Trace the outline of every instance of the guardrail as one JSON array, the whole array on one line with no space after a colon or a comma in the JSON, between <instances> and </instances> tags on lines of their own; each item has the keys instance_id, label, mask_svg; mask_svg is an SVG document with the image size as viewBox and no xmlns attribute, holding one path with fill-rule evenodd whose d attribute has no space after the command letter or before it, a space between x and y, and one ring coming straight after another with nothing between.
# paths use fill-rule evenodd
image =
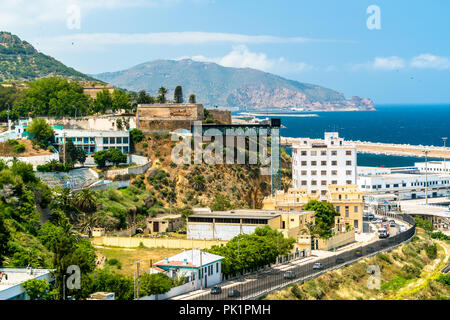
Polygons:
<instances>
[{"instance_id":1,"label":"guardrail","mask_svg":"<svg viewBox=\"0 0 450 320\"><path fill-rule=\"evenodd\" d=\"M220 294L216 294L206 293L192 298L192 300L248 300L257 299L273 291L281 289L293 283L302 283L331 270L347 266L362 258L374 255L381 252L392 249L413 237L415 233L415 223L413 218L404 214L400 214L395 217L411 225L411 227L403 232L385 239L379 240L365 245L324 258L300 265L284 270L277 270L273 269L268 272L257 274L254 279L241 283L236 284L225 290ZM229 297L230 289L234 289L239 292L239 296ZM293 271L295 278L285 278L286 271ZM321 263L323 267L319 270L313 267L317 263Z\"/></svg>"}]
</instances>

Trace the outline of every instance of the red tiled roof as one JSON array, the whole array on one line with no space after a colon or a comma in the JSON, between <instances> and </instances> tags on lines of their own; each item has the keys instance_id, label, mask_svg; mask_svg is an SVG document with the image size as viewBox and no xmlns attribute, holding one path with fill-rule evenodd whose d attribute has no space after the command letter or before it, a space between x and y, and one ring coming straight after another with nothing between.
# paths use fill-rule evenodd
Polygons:
<instances>
[{"instance_id":1,"label":"red tiled roof","mask_svg":"<svg viewBox=\"0 0 450 320\"><path fill-rule=\"evenodd\" d=\"M166 270L162 269L155 265L153 268L155 270L159 272L166 272Z\"/></svg>"},{"instance_id":2,"label":"red tiled roof","mask_svg":"<svg viewBox=\"0 0 450 320\"><path fill-rule=\"evenodd\" d=\"M189 262L186 264L182 261L170 261L167 263L164 261L160 261L162 262L158 262L156 266L168 266L185 267L191 267L196 268L199 266L193 265L193 264Z\"/></svg>"}]
</instances>

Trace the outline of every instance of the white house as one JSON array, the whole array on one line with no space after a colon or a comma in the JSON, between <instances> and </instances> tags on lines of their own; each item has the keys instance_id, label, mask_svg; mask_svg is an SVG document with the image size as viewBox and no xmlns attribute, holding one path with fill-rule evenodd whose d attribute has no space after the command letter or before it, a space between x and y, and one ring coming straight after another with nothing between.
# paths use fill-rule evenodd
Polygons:
<instances>
[{"instance_id":1,"label":"white house","mask_svg":"<svg viewBox=\"0 0 450 320\"><path fill-rule=\"evenodd\" d=\"M35 279L45 279L49 283L55 281L49 270L45 269L21 268L22 269L14 268L0 268L0 300L28 300L29 298L26 294L24 288L22 287L22 283L28 280Z\"/></svg>"},{"instance_id":2,"label":"white house","mask_svg":"<svg viewBox=\"0 0 450 320\"><path fill-rule=\"evenodd\" d=\"M193 282L193 290L200 289L201 285L199 279L202 279L203 288L209 287L218 284L222 281L222 269L221 262L225 257L201 251L197 249L192 249L155 263L150 273L165 272L170 278L185 276L188 282Z\"/></svg>"}]
</instances>

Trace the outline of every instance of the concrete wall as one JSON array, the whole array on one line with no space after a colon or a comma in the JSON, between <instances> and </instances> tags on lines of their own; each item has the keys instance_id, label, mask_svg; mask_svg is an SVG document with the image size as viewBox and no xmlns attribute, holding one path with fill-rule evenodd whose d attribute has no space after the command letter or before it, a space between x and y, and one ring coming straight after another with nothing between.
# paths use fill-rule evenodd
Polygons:
<instances>
[{"instance_id":1,"label":"concrete wall","mask_svg":"<svg viewBox=\"0 0 450 320\"><path fill-rule=\"evenodd\" d=\"M128 158L128 163L135 163L139 165L135 167L113 170L109 170L104 173L105 178L108 179L115 179L113 178L119 175L134 174L136 175L145 173L150 167L151 167L152 163L148 158L136 155L130 155Z\"/></svg>"},{"instance_id":2,"label":"concrete wall","mask_svg":"<svg viewBox=\"0 0 450 320\"><path fill-rule=\"evenodd\" d=\"M242 229L239 224L231 225L233 224L217 224L187 223L187 239L202 239L211 240L216 239L220 240L227 241L238 235L242 233L247 234L252 234L258 225L242 225Z\"/></svg>"},{"instance_id":3,"label":"concrete wall","mask_svg":"<svg viewBox=\"0 0 450 320\"><path fill-rule=\"evenodd\" d=\"M200 287L198 279L187 283L183 285L172 288L171 290L164 294L158 295L145 296L139 299L140 300L165 300L170 298L176 296L196 290L199 286Z\"/></svg>"},{"instance_id":4,"label":"concrete wall","mask_svg":"<svg viewBox=\"0 0 450 320\"><path fill-rule=\"evenodd\" d=\"M341 233L340 233L328 239L319 239L319 249L322 250L330 250L334 248L336 248L355 242L355 234L354 230L350 230L352 231Z\"/></svg>"},{"instance_id":5,"label":"concrete wall","mask_svg":"<svg viewBox=\"0 0 450 320\"><path fill-rule=\"evenodd\" d=\"M208 109L209 114L210 113L214 120L220 121L221 122L225 124L230 124L232 123L231 112L230 110L211 109Z\"/></svg>"},{"instance_id":6,"label":"concrete wall","mask_svg":"<svg viewBox=\"0 0 450 320\"><path fill-rule=\"evenodd\" d=\"M117 120L120 119L129 121L130 129L136 128L136 117L132 116L119 116L106 116L84 117L79 117L75 118L73 117L57 119L55 118L44 118L50 125L55 126L61 126L81 129L90 130L117 130Z\"/></svg>"},{"instance_id":7,"label":"concrete wall","mask_svg":"<svg viewBox=\"0 0 450 320\"><path fill-rule=\"evenodd\" d=\"M59 161L59 154L54 153L56 154L38 156L26 157L16 157L18 161L20 161L32 164L35 171L38 165L42 165L53 160ZM0 159L4 160L6 162L12 162L14 158L15 157L0 157Z\"/></svg>"},{"instance_id":8,"label":"concrete wall","mask_svg":"<svg viewBox=\"0 0 450 320\"><path fill-rule=\"evenodd\" d=\"M223 241L213 240L214 241L200 240L176 239L145 238L143 237L100 237L98 238L94 238L93 243L97 245L101 245L123 247L129 248L138 247L141 242L147 247L161 247L165 248L186 249L190 249L198 247L203 248L210 248L215 245L225 244L227 241Z\"/></svg>"}]
</instances>

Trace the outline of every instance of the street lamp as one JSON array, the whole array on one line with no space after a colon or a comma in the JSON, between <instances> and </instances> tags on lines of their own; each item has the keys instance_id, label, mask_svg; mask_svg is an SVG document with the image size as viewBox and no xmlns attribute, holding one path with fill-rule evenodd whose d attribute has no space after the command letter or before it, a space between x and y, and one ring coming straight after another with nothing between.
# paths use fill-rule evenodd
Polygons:
<instances>
[{"instance_id":1,"label":"street lamp","mask_svg":"<svg viewBox=\"0 0 450 320\"><path fill-rule=\"evenodd\" d=\"M421 151L425 154L425 203L428 204L428 165L427 167L428 156L429 150L425 150Z\"/></svg>"},{"instance_id":2,"label":"street lamp","mask_svg":"<svg viewBox=\"0 0 450 320\"><path fill-rule=\"evenodd\" d=\"M444 163L444 171L446 171L446 159L445 152L447 137L442 137L443 142L444 146L444 157L443 155Z\"/></svg>"},{"instance_id":3,"label":"street lamp","mask_svg":"<svg viewBox=\"0 0 450 320\"><path fill-rule=\"evenodd\" d=\"M138 299L139 299L139 268L140 262L144 261L143 260L139 260L134 263L134 265L136 265L135 279L134 278L135 288L134 296L135 300Z\"/></svg>"}]
</instances>

